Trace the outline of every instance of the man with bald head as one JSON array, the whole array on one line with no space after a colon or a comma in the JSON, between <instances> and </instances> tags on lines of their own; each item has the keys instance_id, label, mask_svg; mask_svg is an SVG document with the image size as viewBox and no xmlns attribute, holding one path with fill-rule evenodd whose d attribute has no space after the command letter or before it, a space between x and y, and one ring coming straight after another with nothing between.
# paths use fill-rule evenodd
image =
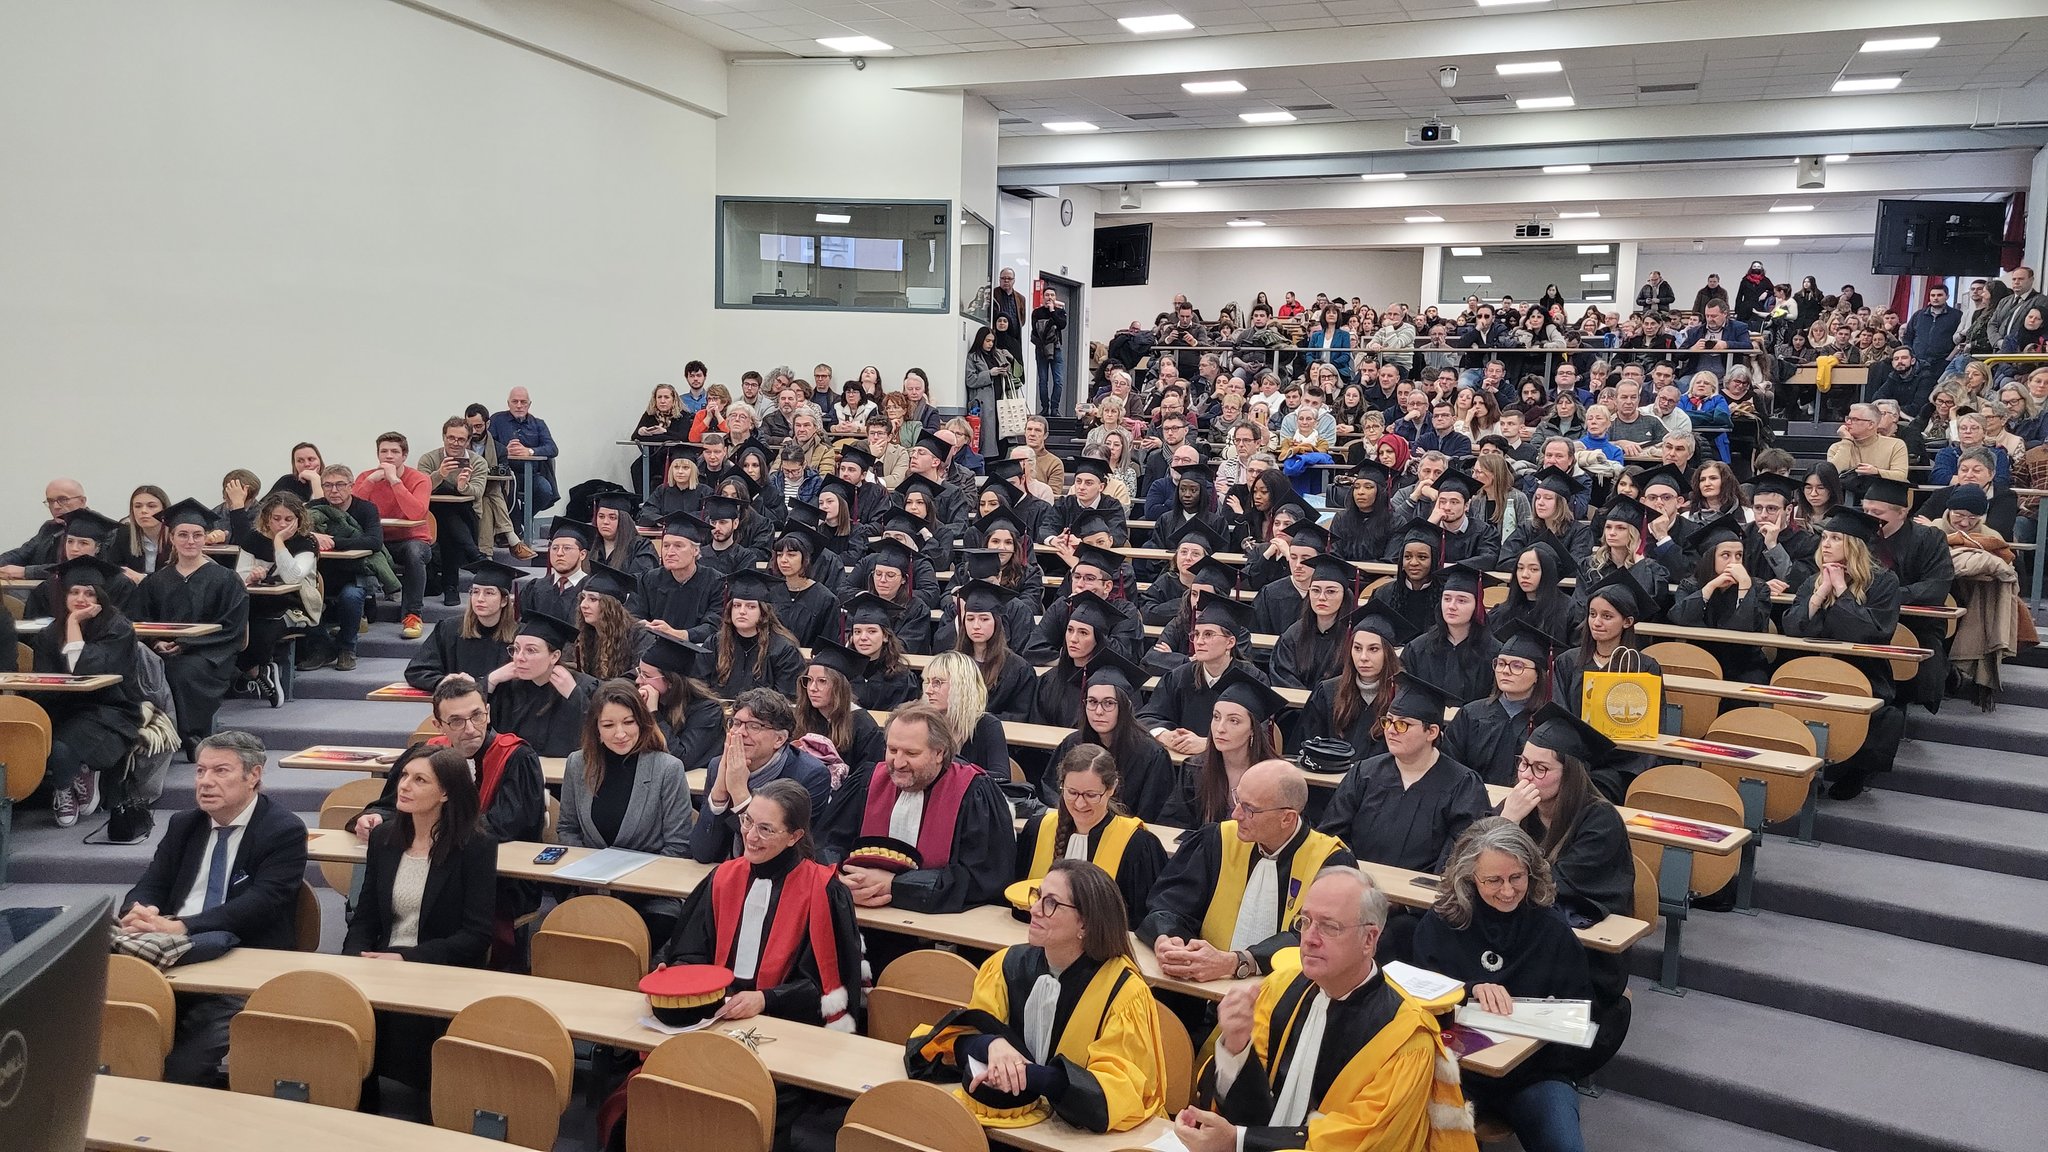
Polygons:
<instances>
[{"instance_id":1,"label":"man with bald head","mask_svg":"<svg viewBox=\"0 0 2048 1152\"><path fill-rule=\"evenodd\" d=\"M87 499L81 483L71 478L56 478L47 483L43 502L47 518L35 535L18 547L0 554L0 577L15 579L48 579L50 567L64 559L61 554L66 525L65 514L86 507Z\"/></svg>"},{"instance_id":2,"label":"man with bald head","mask_svg":"<svg viewBox=\"0 0 2048 1152\"><path fill-rule=\"evenodd\" d=\"M1162 970L1169 976L1200 981L1248 977L1272 971L1274 954L1299 942L1292 928L1312 879L1323 867L1355 867L1354 857L1338 838L1311 829L1304 815L1309 796L1307 779L1297 766L1275 758L1254 764L1244 772L1231 799L1231 818L1202 828L1183 844L1153 890L1147 915L1138 927L1138 936L1156 951Z\"/></svg>"},{"instance_id":3,"label":"man with bald head","mask_svg":"<svg viewBox=\"0 0 2048 1152\"><path fill-rule=\"evenodd\" d=\"M515 478L512 517L522 537L527 534L528 517L553 506L559 499L553 461L560 452L545 421L532 414L530 394L525 387L513 387L508 394L507 410L493 415L489 423L489 437L498 445L504 460L511 467ZM533 473L531 509L525 506L526 490L523 473L530 467Z\"/></svg>"}]
</instances>

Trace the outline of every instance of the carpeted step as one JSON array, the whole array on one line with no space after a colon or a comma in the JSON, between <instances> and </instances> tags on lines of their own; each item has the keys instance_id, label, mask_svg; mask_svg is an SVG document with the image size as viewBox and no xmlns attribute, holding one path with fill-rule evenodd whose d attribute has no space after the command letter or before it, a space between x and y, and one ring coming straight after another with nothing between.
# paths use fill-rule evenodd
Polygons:
<instances>
[{"instance_id":1,"label":"carpeted step","mask_svg":"<svg viewBox=\"0 0 2048 1152\"><path fill-rule=\"evenodd\" d=\"M1930 861L1907 859L1830 844L1794 845L1775 837L1759 859L1755 899L1761 908L2029 962L2048 955L2048 882Z\"/></svg>"},{"instance_id":2,"label":"carpeted step","mask_svg":"<svg viewBox=\"0 0 2048 1152\"><path fill-rule=\"evenodd\" d=\"M2048 708L2048 668L2035 667L2009 661L2002 665L2000 671L2001 687L1997 698L2000 706L2017 706L2039 708Z\"/></svg>"},{"instance_id":3,"label":"carpeted step","mask_svg":"<svg viewBox=\"0 0 2048 1152\"><path fill-rule=\"evenodd\" d=\"M379 626L373 628L372 632L359 638L356 650L360 661L368 659L395 659L408 662L424 641L424 635L421 639L407 640L401 637L397 626Z\"/></svg>"},{"instance_id":4,"label":"carpeted step","mask_svg":"<svg viewBox=\"0 0 2048 1152\"><path fill-rule=\"evenodd\" d=\"M1682 979L1688 989L1847 1024L1922 1043L1980 1055L2041 1071L2048 1071L2048 967L1824 921L1766 912L1757 915L1695 914L1686 927ZM1657 932L1630 951L1631 968L1639 975L1655 977L1661 964L1663 936Z\"/></svg>"},{"instance_id":5,"label":"carpeted step","mask_svg":"<svg viewBox=\"0 0 2048 1152\"><path fill-rule=\"evenodd\" d=\"M1992 712L1984 712L1964 701L1950 699L1943 702L1941 713L1930 715L1916 705L1908 710L1907 736L1915 740L1959 746L1959 750L1992 749L2035 755L2041 753L2043 733L2048 733L2048 708L2002 705Z\"/></svg>"},{"instance_id":6,"label":"carpeted step","mask_svg":"<svg viewBox=\"0 0 2048 1152\"><path fill-rule=\"evenodd\" d=\"M1615 1091L1605 1091L1597 1098L1580 1097L1581 1128L1588 1152L1745 1152L1819 1152L1816 1146ZM1484 1146L1492 1152L1522 1149L1520 1142L1513 1140Z\"/></svg>"},{"instance_id":7,"label":"carpeted step","mask_svg":"<svg viewBox=\"0 0 2048 1152\"><path fill-rule=\"evenodd\" d=\"M400 746L428 714L426 703L355 700L298 700L276 709L255 701L228 701L218 712L218 729L242 729L256 734L272 749L287 752L322 743L386 746Z\"/></svg>"},{"instance_id":8,"label":"carpeted step","mask_svg":"<svg viewBox=\"0 0 2048 1152\"><path fill-rule=\"evenodd\" d=\"M1872 788L2048 814L2048 766L2039 755L1907 740L1901 742L1894 771L1872 777Z\"/></svg>"},{"instance_id":9,"label":"carpeted step","mask_svg":"<svg viewBox=\"0 0 2048 1152\"><path fill-rule=\"evenodd\" d=\"M2048 881L2048 813L2007 808L1873 788L1851 801L1822 804L1816 820L1816 836L1823 841L1895 856L1946 863Z\"/></svg>"},{"instance_id":10,"label":"carpeted step","mask_svg":"<svg viewBox=\"0 0 2048 1152\"><path fill-rule=\"evenodd\" d=\"M346 672L331 667L297 674L294 687L294 700L363 700L368 692L402 680L408 659L394 657L373 657L359 654L357 667Z\"/></svg>"},{"instance_id":11,"label":"carpeted step","mask_svg":"<svg viewBox=\"0 0 2048 1152\"><path fill-rule=\"evenodd\" d=\"M2040 1146L2040 1101L2048 1089L2048 1073L1815 1018L1695 991L1683 997L1662 996L1636 981L1634 1017L1628 1040L1600 1078L1620 1092L1844 1152L2036 1152ZM1638 1147L1663 1148L1662 1139Z\"/></svg>"}]
</instances>

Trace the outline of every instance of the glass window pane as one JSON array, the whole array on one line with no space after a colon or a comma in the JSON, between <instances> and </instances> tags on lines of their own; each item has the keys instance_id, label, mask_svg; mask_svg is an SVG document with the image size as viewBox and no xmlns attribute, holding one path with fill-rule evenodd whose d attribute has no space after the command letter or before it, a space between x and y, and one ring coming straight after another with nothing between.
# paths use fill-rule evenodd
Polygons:
<instances>
[{"instance_id":1,"label":"glass window pane","mask_svg":"<svg viewBox=\"0 0 2048 1152\"><path fill-rule=\"evenodd\" d=\"M961 297L961 314L984 325L992 323L990 310L994 268L994 231L988 223L973 213L963 210L961 217L960 251Z\"/></svg>"},{"instance_id":2,"label":"glass window pane","mask_svg":"<svg viewBox=\"0 0 2048 1152\"><path fill-rule=\"evenodd\" d=\"M792 201L725 198L720 199L719 306L941 312L948 306L951 204L943 201L909 202Z\"/></svg>"},{"instance_id":3,"label":"glass window pane","mask_svg":"<svg viewBox=\"0 0 2048 1152\"><path fill-rule=\"evenodd\" d=\"M1446 247L1442 248L1442 295L1448 300L1462 300L1473 295L1491 303L1510 296L1520 305L1527 305L1554 290L1567 303L1607 304L1615 300L1616 245L1605 241L1582 244L1525 244ZM1578 319L1576 310L1569 318Z\"/></svg>"}]
</instances>

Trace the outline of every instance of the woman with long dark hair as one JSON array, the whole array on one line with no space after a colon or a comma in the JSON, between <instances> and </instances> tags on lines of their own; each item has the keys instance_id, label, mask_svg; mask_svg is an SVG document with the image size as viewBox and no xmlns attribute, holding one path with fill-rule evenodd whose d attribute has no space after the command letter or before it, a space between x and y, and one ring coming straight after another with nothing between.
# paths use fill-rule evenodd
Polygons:
<instances>
[{"instance_id":1,"label":"woman with long dark hair","mask_svg":"<svg viewBox=\"0 0 2048 1152\"><path fill-rule=\"evenodd\" d=\"M1567 644L1525 623L1508 632L1492 665L1493 691L1487 698L1465 705L1445 728L1442 746L1452 757L1477 772L1487 784L1509 785L1514 779L1516 758L1540 708L1551 700L1551 669L1554 655Z\"/></svg>"},{"instance_id":2,"label":"woman with long dark hair","mask_svg":"<svg viewBox=\"0 0 2048 1152\"><path fill-rule=\"evenodd\" d=\"M1270 681L1274 686L1311 689L1341 670L1350 636L1350 623L1358 608L1359 569L1343 558L1323 552L1307 562L1312 575L1299 618L1280 635L1271 654Z\"/></svg>"},{"instance_id":3,"label":"woman with long dark hair","mask_svg":"<svg viewBox=\"0 0 2048 1152\"><path fill-rule=\"evenodd\" d=\"M1739 515L1732 513L1700 527L1690 545L1700 553L1695 569L1681 587L1670 614L1672 622L1683 626L1760 633L1771 630L1771 592L1767 580L1753 576L1747 568L1745 533ZM1723 679L1768 683L1768 650L1752 645L1705 643L1701 644L1720 664Z\"/></svg>"},{"instance_id":4,"label":"woman with long dark hair","mask_svg":"<svg viewBox=\"0 0 2048 1152\"><path fill-rule=\"evenodd\" d=\"M1019 881L1042 880L1056 859L1086 859L1109 873L1122 893L1131 929L1143 918L1149 893L1167 861L1162 843L1146 829L1144 820L1129 813L1117 798L1121 782L1118 761L1104 746L1079 743L1057 758L1046 779L1058 799L1036 820L1027 819L1018 833L1015 875Z\"/></svg>"},{"instance_id":5,"label":"woman with long dark hair","mask_svg":"<svg viewBox=\"0 0 2048 1152\"><path fill-rule=\"evenodd\" d=\"M797 642L780 621L770 597L769 583L758 573L745 571L734 574L727 582L727 598L718 633L710 685L721 699L735 699L742 691L759 686L771 687L786 696L793 696L803 661Z\"/></svg>"},{"instance_id":6,"label":"woman with long dark hair","mask_svg":"<svg viewBox=\"0 0 2048 1152\"><path fill-rule=\"evenodd\" d=\"M580 747L569 755L565 766L556 831L558 842L572 847L617 848L681 858L689 855L690 832L697 816L683 763L665 751L663 735L654 716L632 681L616 680L599 685L585 716ZM668 939L681 905L676 897L614 892L617 897L634 906L648 927L650 940Z\"/></svg>"},{"instance_id":7,"label":"woman with long dark hair","mask_svg":"<svg viewBox=\"0 0 2048 1152\"><path fill-rule=\"evenodd\" d=\"M1823 461L1813 466L1802 479L1802 496L1795 509L1798 523L1814 531L1820 531L1817 526L1844 503L1843 486L1840 472L1833 464Z\"/></svg>"},{"instance_id":8,"label":"woman with long dark hair","mask_svg":"<svg viewBox=\"0 0 2048 1152\"><path fill-rule=\"evenodd\" d=\"M1083 689L1083 721L1052 752L1051 763L1059 764L1078 746L1097 746L1108 752L1118 769L1114 796L1123 809L1150 823L1164 820L1178 784L1178 774L1169 752L1135 718L1139 686L1124 668L1104 666L1093 669ZM1050 809L1060 805L1055 774L1047 772L1038 785L1040 797Z\"/></svg>"},{"instance_id":9,"label":"woman with long dark hair","mask_svg":"<svg viewBox=\"0 0 2048 1152\"><path fill-rule=\"evenodd\" d=\"M770 546L768 577L771 599L779 620L801 647L813 646L828 634L836 635L838 604L834 583L816 578L841 568L838 561L816 528L792 520ZM816 560L819 556L832 557L822 573Z\"/></svg>"},{"instance_id":10,"label":"woman with long dark hair","mask_svg":"<svg viewBox=\"0 0 2048 1152\"><path fill-rule=\"evenodd\" d=\"M750 549L765 549L774 534L774 526L771 519L759 505L760 485L756 478L744 471L737 470L728 473L718 481L717 494L735 501L740 506L740 514L734 537L739 546Z\"/></svg>"},{"instance_id":11,"label":"woman with long dark hair","mask_svg":"<svg viewBox=\"0 0 2048 1152\"><path fill-rule=\"evenodd\" d=\"M634 580L625 573L593 560L588 578L582 583L577 603L578 632L573 663L578 670L600 681L632 678L638 662L635 652L642 633L641 627L625 609L625 599L633 593Z\"/></svg>"},{"instance_id":12,"label":"woman with long dark hair","mask_svg":"<svg viewBox=\"0 0 2048 1152\"><path fill-rule=\"evenodd\" d=\"M1184 763L1178 787L1166 814L1166 824L1190 830L1231 818L1232 801L1244 772L1256 763L1278 757L1279 737L1277 722L1286 705L1283 698L1240 668L1233 668L1217 681L1217 696L1212 711L1208 746Z\"/></svg>"},{"instance_id":13,"label":"woman with long dark hair","mask_svg":"<svg viewBox=\"0 0 2048 1152\"><path fill-rule=\"evenodd\" d=\"M243 693L269 697L273 707L282 706L283 696L280 662L283 637L292 626L312 627L317 624L323 607L317 564L318 546L312 535L305 504L288 491L265 496L257 507L255 528L239 540L240 551L235 564L237 574L248 588L290 588L290 593L251 596L247 638L236 660Z\"/></svg>"},{"instance_id":14,"label":"woman with long dark hair","mask_svg":"<svg viewBox=\"0 0 2048 1152\"><path fill-rule=\"evenodd\" d=\"M1566 571L1550 544L1535 541L1513 553L1502 552L1513 557L1506 601L1487 612L1487 627L1497 639L1504 640L1512 629L1519 626L1532 627L1544 635L1554 637L1568 636L1571 629L1571 598L1558 583Z\"/></svg>"},{"instance_id":15,"label":"woman with long dark hair","mask_svg":"<svg viewBox=\"0 0 2048 1152\"><path fill-rule=\"evenodd\" d=\"M69 558L52 570L54 620L34 640L33 670L38 673L83 676L107 674L120 678L116 684L89 692L47 692L39 699L50 720L50 746L44 765L58 827L70 827L98 806L98 773L120 775L141 732L143 697L136 673L136 636L111 590L128 584L121 569L93 555ZM113 823L135 822L146 838L150 820L145 811L139 818L117 816Z\"/></svg>"},{"instance_id":16,"label":"woman with long dark hair","mask_svg":"<svg viewBox=\"0 0 2048 1152\"><path fill-rule=\"evenodd\" d=\"M871 593L863 592L848 603L846 613L847 635L846 645L868 662L854 684L856 698L865 709L891 709L917 698L921 689L919 671L904 660L904 649L900 637L903 613L897 606Z\"/></svg>"},{"instance_id":17,"label":"woman with long dark hair","mask_svg":"<svg viewBox=\"0 0 2048 1152\"><path fill-rule=\"evenodd\" d=\"M1589 589L1581 589L1584 616L1578 621L1581 642L1557 655L1552 670L1551 696L1576 713L1583 710L1583 675L1589 671L1627 671L1662 676L1661 665L1652 657L1642 654L1635 630L1636 624L1654 610L1647 594L1627 572L1614 571ZM1605 764L1591 766L1602 792L1617 803L1626 793L1628 783L1651 763L1647 756L1613 757ZM1632 654L1617 663L1617 655L1625 648Z\"/></svg>"},{"instance_id":18,"label":"woman with long dark hair","mask_svg":"<svg viewBox=\"0 0 2048 1152\"><path fill-rule=\"evenodd\" d=\"M1400 669L1398 638L1408 626L1383 604L1369 601L1353 618L1346 661L1341 671L1317 684L1301 714L1301 730L1305 735L1334 737L1349 743L1359 760L1382 754L1386 749L1382 727Z\"/></svg>"},{"instance_id":19,"label":"woman with long dark hair","mask_svg":"<svg viewBox=\"0 0 2048 1152\"><path fill-rule=\"evenodd\" d=\"M853 650L830 641L820 641L803 671L795 709L797 737L814 736L823 738L837 750L843 763L853 772L864 772L883 759L886 748L885 733L867 710L856 703L853 684L867 661Z\"/></svg>"},{"instance_id":20,"label":"woman with long dark hair","mask_svg":"<svg viewBox=\"0 0 2048 1152\"><path fill-rule=\"evenodd\" d=\"M975 664L986 691L988 711L1000 720L1026 720L1037 681L1036 669L1009 645L1004 611L1016 594L1012 589L981 579L967 585L953 600L958 620L953 650L963 654Z\"/></svg>"},{"instance_id":21,"label":"woman with long dark hair","mask_svg":"<svg viewBox=\"0 0 2048 1152\"><path fill-rule=\"evenodd\" d=\"M1342 779L1318 823L1319 831L1342 838L1359 860L1427 872L1438 872L1453 842L1472 821L1489 814L1486 788L1471 769L1454 758L1441 744L1448 693L1404 670L1382 726L1388 752L1357 763Z\"/></svg>"},{"instance_id":22,"label":"woman with long dark hair","mask_svg":"<svg viewBox=\"0 0 2048 1152\"><path fill-rule=\"evenodd\" d=\"M719 750L726 726L723 704L697 675L709 651L693 643L655 634L642 652L633 676L635 686L660 729L668 752L686 765L705 765Z\"/></svg>"}]
</instances>

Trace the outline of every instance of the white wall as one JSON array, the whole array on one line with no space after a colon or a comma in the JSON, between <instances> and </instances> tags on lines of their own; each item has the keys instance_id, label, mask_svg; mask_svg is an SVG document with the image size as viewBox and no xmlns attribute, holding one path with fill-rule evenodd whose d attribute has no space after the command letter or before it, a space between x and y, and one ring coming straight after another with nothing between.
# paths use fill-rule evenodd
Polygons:
<instances>
[{"instance_id":1,"label":"white wall","mask_svg":"<svg viewBox=\"0 0 2048 1152\"><path fill-rule=\"evenodd\" d=\"M1705 285L1707 274L1718 273L1731 295L1752 259L1761 259L1772 282L1789 281L1796 290L1803 276L1812 275L1823 294L1834 294L1845 284L1853 284L1873 308L1889 300L1894 278L1871 273L1871 250L1867 247L1833 254L1731 252L1691 254L1639 253L1635 281L1617 296L1630 303L1651 269L1661 270L1676 292L1678 308L1689 308L1695 293Z\"/></svg>"},{"instance_id":2,"label":"white wall","mask_svg":"<svg viewBox=\"0 0 2048 1152\"><path fill-rule=\"evenodd\" d=\"M8 270L0 282L0 371L11 405L0 442L9 473L0 501L0 539L15 542L35 527L40 483L54 473L79 476L96 506L119 515L130 487L147 482L213 503L226 470L249 466L267 479L284 471L290 443L312 438L336 461L365 464L377 432L397 427L424 452L443 418L474 399L500 408L509 386L526 384L565 448L564 474L623 473L628 451L615 447L655 382L680 376L680 363L709 342L713 120L676 103L399 4L356 0L188 0L172 5L69 0L0 6L0 149L9 170L0 239Z\"/></svg>"},{"instance_id":3,"label":"white wall","mask_svg":"<svg viewBox=\"0 0 2048 1152\"><path fill-rule=\"evenodd\" d=\"M1422 282L1422 253L1420 249L1377 250L1259 249L1163 250L1161 240L1170 241L1171 229L1155 229L1150 281L1146 286L1095 290L1091 308L1090 340L1103 340L1135 319L1148 328L1157 314L1167 309L1176 293L1186 293L1205 317L1213 318L1224 305L1235 300L1246 314L1258 291L1265 291L1276 307L1291 289L1306 303L1319 291L1361 296L1377 310L1396 300L1416 306Z\"/></svg>"}]
</instances>

